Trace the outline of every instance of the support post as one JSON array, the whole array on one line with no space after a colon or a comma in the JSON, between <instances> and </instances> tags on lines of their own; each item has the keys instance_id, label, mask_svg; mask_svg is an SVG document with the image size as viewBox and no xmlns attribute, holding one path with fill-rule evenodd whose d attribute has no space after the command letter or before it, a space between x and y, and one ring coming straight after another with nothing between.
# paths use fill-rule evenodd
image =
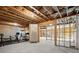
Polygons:
<instances>
[{"instance_id":1,"label":"support post","mask_svg":"<svg viewBox=\"0 0 79 59\"><path fill-rule=\"evenodd\" d=\"M54 38L55 46L57 46L57 20L53 21L55 22L54 27L55 25L54 32Z\"/></svg>"}]
</instances>

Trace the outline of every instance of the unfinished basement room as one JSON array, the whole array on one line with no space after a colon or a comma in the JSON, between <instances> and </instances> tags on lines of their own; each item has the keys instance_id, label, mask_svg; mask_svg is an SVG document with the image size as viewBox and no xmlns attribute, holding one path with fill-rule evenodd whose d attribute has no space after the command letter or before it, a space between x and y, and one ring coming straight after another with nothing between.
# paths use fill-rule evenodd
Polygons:
<instances>
[{"instance_id":1,"label":"unfinished basement room","mask_svg":"<svg viewBox=\"0 0 79 59\"><path fill-rule=\"evenodd\" d=\"M78 53L79 51L79 35L78 37L79 33L79 6L0 6L0 53Z\"/></svg>"}]
</instances>

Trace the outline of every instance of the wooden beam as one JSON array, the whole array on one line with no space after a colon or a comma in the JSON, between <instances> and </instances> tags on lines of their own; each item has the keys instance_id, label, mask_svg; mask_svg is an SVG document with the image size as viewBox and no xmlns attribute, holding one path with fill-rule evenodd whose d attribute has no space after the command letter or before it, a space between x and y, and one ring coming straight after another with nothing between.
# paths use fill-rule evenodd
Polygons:
<instances>
[{"instance_id":1,"label":"wooden beam","mask_svg":"<svg viewBox=\"0 0 79 59\"><path fill-rule=\"evenodd\" d=\"M37 15L37 16L41 18L40 20L39 18L40 22L42 22L47 21L45 20L47 19L38 12L28 6L29 7L25 6L23 7L25 8Z\"/></svg>"},{"instance_id":2,"label":"wooden beam","mask_svg":"<svg viewBox=\"0 0 79 59\"><path fill-rule=\"evenodd\" d=\"M52 13L43 6L44 10L48 12L50 14Z\"/></svg>"},{"instance_id":3,"label":"wooden beam","mask_svg":"<svg viewBox=\"0 0 79 59\"><path fill-rule=\"evenodd\" d=\"M46 21L46 20L39 16L40 15L36 12L31 11L25 7L22 8L28 10L29 10L29 11L35 15L36 15L36 21L40 22L45 21ZM30 7L29 6L29 8L30 8ZM33 9L32 8L32 10L33 10ZM35 17L34 16L34 18L35 18Z\"/></svg>"},{"instance_id":4,"label":"wooden beam","mask_svg":"<svg viewBox=\"0 0 79 59\"><path fill-rule=\"evenodd\" d=\"M6 19L8 19L8 21L11 19L16 21L14 22L19 21L17 22L22 22L27 23L25 22L21 19L19 19L15 17L5 14L4 16L4 14L0 14L0 17Z\"/></svg>"},{"instance_id":5,"label":"wooden beam","mask_svg":"<svg viewBox=\"0 0 79 59\"><path fill-rule=\"evenodd\" d=\"M21 20L16 20L16 18L10 16L5 14L4 16L4 14L0 14L0 19L3 19L3 22L5 20L9 22L13 22L18 23L24 26L24 24L28 24L26 22L22 22L24 21L20 19Z\"/></svg>"},{"instance_id":6,"label":"wooden beam","mask_svg":"<svg viewBox=\"0 0 79 59\"><path fill-rule=\"evenodd\" d=\"M66 11L68 17L68 7L66 5Z\"/></svg>"},{"instance_id":7,"label":"wooden beam","mask_svg":"<svg viewBox=\"0 0 79 59\"><path fill-rule=\"evenodd\" d=\"M16 23L20 25L15 25L19 27L27 27L29 25L25 25L23 24L18 22L8 21L5 20L0 18L0 25L6 25L11 26L15 26L14 24L9 24L12 23Z\"/></svg>"},{"instance_id":8,"label":"wooden beam","mask_svg":"<svg viewBox=\"0 0 79 59\"><path fill-rule=\"evenodd\" d=\"M7 15L9 17L16 18L13 20L17 19L15 20L21 20L19 21L24 20L26 19L19 17L16 15L12 14L7 11L0 10L0 13L4 15L4 16ZM28 21L23 21L26 22Z\"/></svg>"},{"instance_id":9,"label":"wooden beam","mask_svg":"<svg viewBox=\"0 0 79 59\"><path fill-rule=\"evenodd\" d=\"M17 9L13 7L7 7L10 9L8 10L15 11L13 12L21 17L25 18L26 21L33 22L33 21L37 22L37 21L31 18L26 15L20 10Z\"/></svg>"},{"instance_id":10,"label":"wooden beam","mask_svg":"<svg viewBox=\"0 0 79 59\"><path fill-rule=\"evenodd\" d=\"M57 6L56 9L57 9L59 16L60 14L61 19L62 17L62 16Z\"/></svg>"},{"instance_id":11,"label":"wooden beam","mask_svg":"<svg viewBox=\"0 0 79 59\"><path fill-rule=\"evenodd\" d=\"M66 17L58 18L59 21L61 19L63 18L74 16L79 14L74 14L74 15L66 16ZM51 20L51 21L53 21L58 19L53 19L53 20ZM48 22L48 21L45 21L45 22ZM41 23L44 23L44 22L41 22ZM64 19L63 19L64 20ZM50 20L49 21L50 21ZM54 22L53 22L54 23ZM40 23L39 24L40 24Z\"/></svg>"},{"instance_id":12,"label":"wooden beam","mask_svg":"<svg viewBox=\"0 0 79 59\"><path fill-rule=\"evenodd\" d=\"M29 6L30 8L34 10L45 18L47 18L44 20L49 20L49 18L45 16L45 15L35 8L31 6Z\"/></svg>"}]
</instances>

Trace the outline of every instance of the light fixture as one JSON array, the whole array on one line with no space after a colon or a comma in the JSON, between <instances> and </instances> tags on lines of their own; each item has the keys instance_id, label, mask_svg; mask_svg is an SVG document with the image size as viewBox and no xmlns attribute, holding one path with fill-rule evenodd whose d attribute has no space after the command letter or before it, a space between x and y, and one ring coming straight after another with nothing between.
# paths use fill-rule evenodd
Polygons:
<instances>
[{"instance_id":1,"label":"light fixture","mask_svg":"<svg viewBox=\"0 0 79 59\"><path fill-rule=\"evenodd\" d=\"M21 26L21 25L17 23L9 22L2 21L1 23L14 26Z\"/></svg>"},{"instance_id":2,"label":"light fixture","mask_svg":"<svg viewBox=\"0 0 79 59\"><path fill-rule=\"evenodd\" d=\"M20 24L14 23L15 27L16 26Z\"/></svg>"},{"instance_id":3,"label":"light fixture","mask_svg":"<svg viewBox=\"0 0 79 59\"><path fill-rule=\"evenodd\" d=\"M16 26L22 26L20 24L16 23L8 23L8 24Z\"/></svg>"},{"instance_id":4,"label":"light fixture","mask_svg":"<svg viewBox=\"0 0 79 59\"><path fill-rule=\"evenodd\" d=\"M49 24L49 26L52 26L52 24Z\"/></svg>"}]
</instances>

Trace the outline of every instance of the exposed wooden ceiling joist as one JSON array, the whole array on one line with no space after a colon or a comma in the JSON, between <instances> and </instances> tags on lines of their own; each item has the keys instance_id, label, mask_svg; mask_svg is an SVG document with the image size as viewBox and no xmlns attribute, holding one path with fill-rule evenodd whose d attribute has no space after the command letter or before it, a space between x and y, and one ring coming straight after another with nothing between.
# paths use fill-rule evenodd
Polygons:
<instances>
[{"instance_id":1,"label":"exposed wooden ceiling joist","mask_svg":"<svg viewBox=\"0 0 79 59\"><path fill-rule=\"evenodd\" d=\"M47 17L42 13L38 10L32 6L28 6L33 9L38 13L42 15L42 16L46 18L45 20L49 20L49 18Z\"/></svg>"},{"instance_id":2,"label":"exposed wooden ceiling joist","mask_svg":"<svg viewBox=\"0 0 79 59\"><path fill-rule=\"evenodd\" d=\"M23 13L23 12L13 7L7 7L12 11L13 11L18 15L21 17L25 18L25 20L31 22L32 21L36 21L33 19L31 19L24 14Z\"/></svg>"},{"instance_id":3,"label":"exposed wooden ceiling joist","mask_svg":"<svg viewBox=\"0 0 79 59\"><path fill-rule=\"evenodd\" d=\"M59 16L60 14L61 19L62 17L62 16L57 6L56 9L57 9Z\"/></svg>"},{"instance_id":4,"label":"exposed wooden ceiling joist","mask_svg":"<svg viewBox=\"0 0 79 59\"><path fill-rule=\"evenodd\" d=\"M0 5L0 19L2 19L5 23L5 21L8 22L13 22L21 24L21 25L26 27L27 25L28 27L29 23L38 23L45 22L51 20L56 20L56 19L68 17L74 15L79 14L79 8L78 6L77 10L75 6L71 7L67 6L35 6L37 7L33 6L28 6L30 8L27 8L27 6L3 6L2 8Z\"/></svg>"}]
</instances>

